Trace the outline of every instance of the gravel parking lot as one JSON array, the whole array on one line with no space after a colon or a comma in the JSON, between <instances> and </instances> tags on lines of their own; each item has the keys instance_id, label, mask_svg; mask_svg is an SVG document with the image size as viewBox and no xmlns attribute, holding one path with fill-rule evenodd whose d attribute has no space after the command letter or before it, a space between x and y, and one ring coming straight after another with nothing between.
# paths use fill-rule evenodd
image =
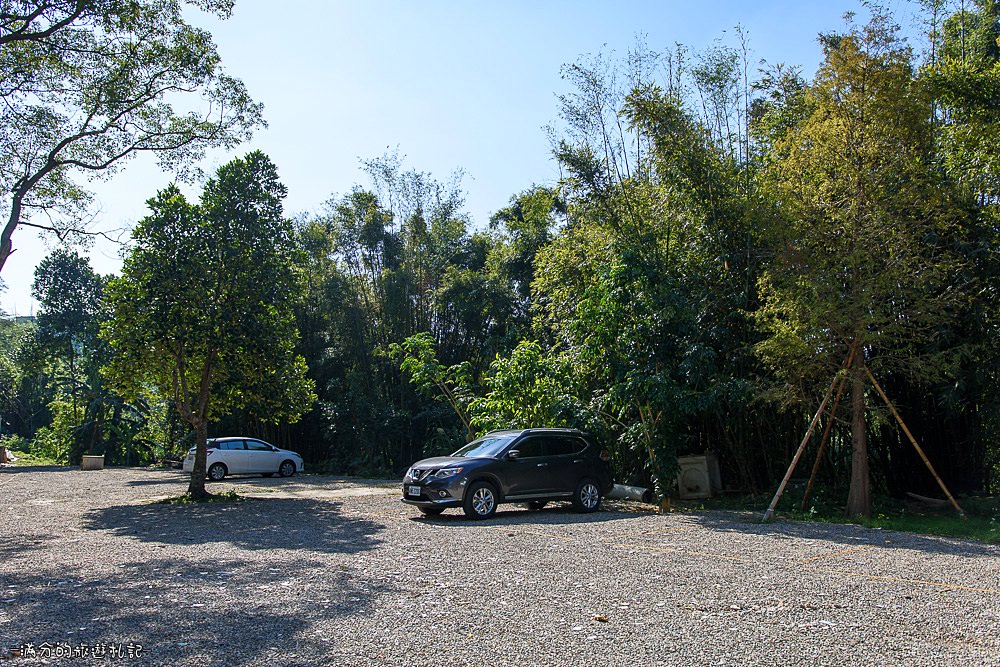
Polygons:
<instances>
[{"instance_id":1,"label":"gravel parking lot","mask_svg":"<svg viewBox=\"0 0 1000 667\"><path fill-rule=\"evenodd\" d=\"M95 650L117 663L177 665L709 665L1000 665L1000 547L853 527L780 522L760 526L754 516L714 513L663 515L611 507L594 515L579 515L558 506L534 513L505 504L492 520L471 523L454 510L429 521L398 501L398 489L327 477L231 479L211 487L253 495L243 502L184 505L151 504L154 499L182 494L187 483L180 471L0 468L0 664L90 664ZM15 658L13 653L26 644L51 647L48 658Z\"/></svg>"}]
</instances>

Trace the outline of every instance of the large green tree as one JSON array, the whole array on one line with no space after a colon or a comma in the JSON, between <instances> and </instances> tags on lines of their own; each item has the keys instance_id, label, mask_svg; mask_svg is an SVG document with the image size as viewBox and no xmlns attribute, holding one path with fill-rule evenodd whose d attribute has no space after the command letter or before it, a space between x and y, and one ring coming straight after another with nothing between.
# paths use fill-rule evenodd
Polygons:
<instances>
[{"instance_id":1,"label":"large green tree","mask_svg":"<svg viewBox=\"0 0 1000 667\"><path fill-rule=\"evenodd\" d=\"M113 316L102 332L114 351L106 370L117 388L130 398L153 390L172 398L179 413L196 431L197 454L188 492L196 498L205 496L206 442L209 423L237 409L248 409L263 421L294 420L315 400L304 359L294 351L298 335L292 310L303 289L296 273L292 224L282 216L282 201L286 193L272 162L259 150L222 166L206 184L199 205L190 204L175 185L167 188L148 201L152 213L135 227L134 246L125 260L122 275L107 288Z\"/></svg>"},{"instance_id":2,"label":"large green tree","mask_svg":"<svg viewBox=\"0 0 1000 667\"><path fill-rule=\"evenodd\" d=\"M91 197L74 178L75 173L91 178L108 177L129 158L141 153L155 153L163 168L187 172L207 147L238 145L261 123L261 106L250 98L242 82L224 73L210 34L187 23L184 4L197 6L224 19L231 13L232 0L4 0L0 5L0 161L0 183L4 220L0 238L0 271L13 249L13 234L20 224L51 230L60 236L83 231ZM44 223L32 216L45 212Z\"/></svg>"},{"instance_id":3,"label":"large green tree","mask_svg":"<svg viewBox=\"0 0 1000 667\"><path fill-rule=\"evenodd\" d=\"M91 267L88 261L72 249L58 249L42 260L35 271L35 279L32 286L32 295L40 304L37 323L40 342L57 356L65 359L68 365L68 383L73 405L73 419L79 424L78 388L80 381L80 359L82 354L86 358L93 349L99 327L99 313L104 281Z\"/></svg>"},{"instance_id":4,"label":"large green tree","mask_svg":"<svg viewBox=\"0 0 1000 667\"><path fill-rule=\"evenodd\" d=\"M51 443L61 443L70 461L75 462L84 450L100 444L105 412L102 407L109 394L103 387L99 373L106 347L97 340L103 314L102 295L106 281L91 268L88 260L72 249L59 248L42 260L36 269L32 292L40 307L37 318L37 334L39 349L48 359L48 371L53 374L51 412L62 417L48 431ZM85 421L91 428L83 428Z\"/></svg>"},{"instance_id":5,"label":"large green tree","mask_svg":"<svg viewBox=\"0 0 1000 667\"><path fill-rule=\"evenodd\" d=\"M915 77L912 56L889 17L877 11L866 26L851 25L848 33L823 36L825 59L805 96L806 113L773 147L765 177L784 225L775 263L759 282L763 306L757 315L769 337L757 349L790 388L826 386L853 349L853 364L848 371L851 412L852 460L847 512L851 515L869 515L871 506L865 369L911 377L938 377L947 370L945 354L927 354L923 344L938 334L962 300L961 291L952 281L958 264L948 245L956 239L956 209L932 168L932 138L928 100Z\"/></svg>"}]
</instances>

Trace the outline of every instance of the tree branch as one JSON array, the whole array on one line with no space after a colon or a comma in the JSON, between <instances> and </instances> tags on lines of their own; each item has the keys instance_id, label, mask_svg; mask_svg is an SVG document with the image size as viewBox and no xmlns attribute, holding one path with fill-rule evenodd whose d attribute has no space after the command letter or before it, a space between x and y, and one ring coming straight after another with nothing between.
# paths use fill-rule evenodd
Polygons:
<instances>
[{"instance_id":1,"label":"tree branch","mask_svg":"<svg viewBox=\"0 0 1000 667\"><path fill-rule=\"evenodd\" d=\"M44 15L46 10L52 8L52 4L42 4L29 14L22 16L9 13L0 13L0 20L5 24L24 22L20 29L10 31L5 34L0 34L0 47L11 43L23 41L40 41L65 28L82 16L87 5L92 4L84 0L77 0L71 12L63 18L49 25L46 29L35 32L29 32L28 29L34 21Z\"/></svg>"},{"instance_id":2,"label":"tree branch","mask_svg":"<svg viewBox=\"0 0 1000 667\"><path fill-rule=\"evenodd\" d=\"M130 230L126 228L122 228L104 231L73 227L69 228L60 228L53 225L42 225L30 222L22 221L20 225L34 228L55 233L60 241L64 241L68 236L75 235L100 237L106 240L119 245L125 245L126 241L122 240L122 237L128 234ZM117 233L117 236L111 236L112 232Z\"/></svg>"}]
</instances>

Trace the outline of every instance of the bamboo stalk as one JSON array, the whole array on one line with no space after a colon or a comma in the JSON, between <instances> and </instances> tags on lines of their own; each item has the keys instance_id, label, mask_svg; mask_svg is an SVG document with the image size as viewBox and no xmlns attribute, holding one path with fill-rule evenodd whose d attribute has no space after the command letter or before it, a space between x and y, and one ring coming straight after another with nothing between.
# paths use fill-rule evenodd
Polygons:
<instances>
[{"instance_id":1,"label":"bamboo stalk","mask_svg":"<svg viewBox=\"0 0 1000 667\"><path fill-rule=\"evenodd\" d=\"M929 470L952 505L963 519L968 517L959 505L935 470L928 458L908 428L896 409L867 366L864 367L868 378L890 410L893 415Z\"/></svg>"}]
</instances>

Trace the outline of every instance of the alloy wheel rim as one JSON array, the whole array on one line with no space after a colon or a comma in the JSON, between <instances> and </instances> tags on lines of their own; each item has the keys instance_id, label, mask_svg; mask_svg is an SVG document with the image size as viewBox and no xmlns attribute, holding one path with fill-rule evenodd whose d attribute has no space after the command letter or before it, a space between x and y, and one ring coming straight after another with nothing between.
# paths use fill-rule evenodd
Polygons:
<instances>
[{"instance_id":1,"label":"alloy wheel rim","mask_svg":"<svg viewBox=\"0 0 1000 667\"><path fill-rule=\"evenodd\" d=\"M590 509L596 507L599 497L599 492L595 485L591 483L587 483L581 490L581 502L586 508Z\"/></svg>"},{"instance_id":2,"label":"alloy wheel rim","mask_svg":"<svg viewBox=\"0 0 1000 667\"><path fill-rule=\"evenodd\" d=\"M494 498L492 492L486 488L480 488L473 494L473 506L477 514L482 515L488 514L492 509L494 505Z\"/></svg>"}]
</instances>

